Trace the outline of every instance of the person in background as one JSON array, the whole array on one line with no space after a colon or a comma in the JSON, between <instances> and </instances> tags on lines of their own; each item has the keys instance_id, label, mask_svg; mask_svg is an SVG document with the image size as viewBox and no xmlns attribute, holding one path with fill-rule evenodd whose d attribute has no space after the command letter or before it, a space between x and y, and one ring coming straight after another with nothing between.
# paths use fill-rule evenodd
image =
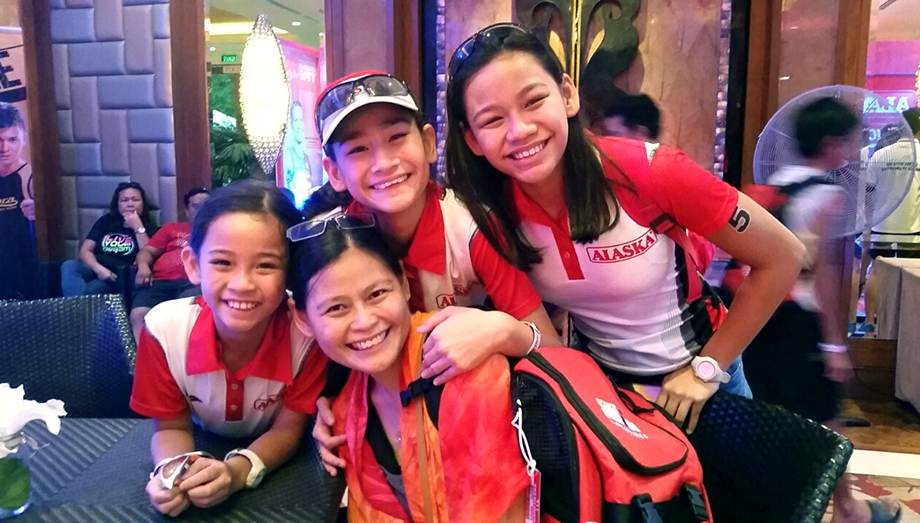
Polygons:
<instances>
[{"instance_id":1,"label":"person in background","mask_svg":"<svg viewBox=\"0 0 920 523\"><path fill-rule=\"evenodd\" d=\"M348 521L356 522L426 521L483 522L523 522L524 503L529 481L524 461L517 450L517 433L513 426L509 361L495 352L471 369L452 378L443 385L413 397L404 392L411 383L422 384L421 371L425 334L418 329L432 313L410 313L410 287L399 258L393 254L373 222L341 214L292 227L287 234L295 243L292 289L301 329L318 344L331 360L351 370L348 380L333 402L334 430L347 436L340 449L348 491Z\"/></svg>"},{"instance_id":2,"label":"person in background","mask_svg":"<svg viewBox=\"0 0 920 523\"><path fill-rule=\"evenodd\" d=\"M791 292L744 352L743 357L749 384L756 399L775 404L839 431L840 427L835 421L839 408L838 387L852 376L852 367L839 314L841 259L833 254L839 250L834 244L841 241L837 230L844 228L846 194L837 186L823 182L827 172L837 169L859 153L861 121L850 109L834 98L821 98L802 107L795 119L795 137L800 153L805 159L805 165L783 167L769 178L770 185L786 186L812 181L792 195L782 214L784 223L806 247L806 264ZM853 498L849 478L840 481L834 494L834 523L890 523L900 520L900 507L895 500L871 500L866 503Z\"/></svg>"},{"instance_id":3,"label":"person in background","mask_svg":"<svg viewBox=\"0 0 920 523\"><path fill-rule=\"evenodd\" d=\"M649 142L657 142L660 129L660 110L652 99L646 94L625 94L614 98L604 112L604 116L592 125L597 135L631 138Z\"/></svg>"},{"instance_id":4,"label":"person in background","mask_svg":"<svg viewBox=\"0 0 920 523\"><path fill-rule=\"evenodd\" d=\"M200 293L200 288L189 281L181 257L182 249L187 246L191 232L191 225L199 208L207 198L210 191L205 188L193 188L184 195L184 201L188 222L165 223L139 252L136 259L137 273L135 280L136 291L132 304L130 319L135 338L138 341L144 317L151 308L162 302L178 298L196 296Z\"/></svg>"},{"instance_id":5,"label":"person in background","mask_svg":"<svg viewBox=\"0 0 920 523\"><path fill-rule=\"evenodd\" d=\"M286 291L290 246L284 231L303 219L279 188L246 180L219 189L206 200L195 217L188 246L182 250L182 260L191 283L201 286L201 297L172 300L157 305L147 314L138 345L131 409L154 420L154 431L150 445L154 469L146 488L151 503L161 513L176 517L190 505L209 507L219 503L238 490L257 487L266 473L284 463L301 443L309 417L315 413L316 400L324 384L327 359L294 325ZM234 449L221 460L195 454L193 423L222 437L254 439L246 448ZM176 463L190 462L188 471L175 473Z\"/></svg>"},{"instance_id":6,"label":"person in background","mask_svg":"<svg viewBox=\"0 0 920 523\"><path fill-rule=\"evenodd\" d=\"M133 266L138 253L147 243L158 228L151 215L152 210L143 187L138 182L123 182L118 184L112 196L108 210L96 221L80 247L78 259L65 261L61 268L63 296L77 296L89 294L119 293L118 278L125 268Z\"/></svg>"},{"instance_id":7,"label":"person in background","mask_svg":"<svg viewBox=\"0 0 920 523\"><path fill-rule=\"evenodd\" d=\"M20 111L12 104L0 102L0 244L0 299L29 299L34 297L37 281L38 261L33 226L35 220L31 164L22 159L22 153L26 140L25 122Z\"/></svg>"}]
</instances>

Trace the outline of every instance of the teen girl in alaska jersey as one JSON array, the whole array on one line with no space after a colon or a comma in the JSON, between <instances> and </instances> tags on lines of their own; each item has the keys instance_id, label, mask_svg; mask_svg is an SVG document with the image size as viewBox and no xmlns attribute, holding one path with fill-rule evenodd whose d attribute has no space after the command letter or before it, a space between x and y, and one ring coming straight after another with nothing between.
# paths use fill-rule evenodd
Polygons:
<instances>
[{"instance_id":1,"label":"teen girl in alaska jersey","mask_svg":"<svg viewBox=\"0 0 920 523\"><path fill-rule=\"evenodd\" d=\"M767 212L672 148L630 140L594 137L585 133L578 120L579 93L555 57L537 38L514 24L500 24L482 30L458 47L450 63L448 92L447 182L472 214L484 235L499 253L528 273L544 300L568 310L589 351L609 370L629 380L660 383L663 388L656 401L692 431L704 402L735 372L727 390L750 395L740 368L739 355L785 296L801 268L803 246ZM629 181L630 170L650 168L649 180L660 206L680 225L701 235L753 268L728 314L703 281L703 297L686 304L689 277L683 252L675 243L621 209L627 191L639 194Z\"/></svg>"},{"instance_id":2,"label":"teen girl in alaska jersey","mask_svg":"<svg viewBox=\"0 0 920 523\"><path fill-rule=\"evenodd\" d=\"M429 180L430 164L437 158L433 126L424 123L414 97L404 82L383 72L369 71L346 76L329 84L317 103L316 123L326 154L323 164L331 182L308 200L302 213L310 218L344 204L347 213L373 220L402 259L411 290L410 306L414 312L435 312L419 330L429 334L424 346L423 378L435 377L438 385L477 365L496 352L519 357L541 342L553 345L560 345L539 297L526 275L503 259L479 232L468 211L452 195ZM334 421L326 401L321 399L314 433L326 463L342 467L343 463L326 451L341 444L342 436L331 438L329 427ZM484 311L447 305L481 306L488 294L498 311ZM341 198L329 198L330 188L340 192Z\"/></svg>"}]
</instances>

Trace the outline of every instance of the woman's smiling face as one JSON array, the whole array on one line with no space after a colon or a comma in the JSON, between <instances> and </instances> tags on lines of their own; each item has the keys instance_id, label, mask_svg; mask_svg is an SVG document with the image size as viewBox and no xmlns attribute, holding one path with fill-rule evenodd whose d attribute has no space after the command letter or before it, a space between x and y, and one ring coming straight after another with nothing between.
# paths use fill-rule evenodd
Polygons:
<instances>
[{"instance_id":1,"label":"woman's smiling face","mask_svg":"<svg viewBox=\"0 0 920 523\"><path fill-rule=\"evenodd\" d=\"M406 278L397 276L378 257L360 248L350 247L335 261L316 274L308 284L306 306L306 333L315 337L317 343L330 359L349 368L375 376L399 364L399 356L407 339L411 314L408 307L409 290Z\"/></svg>"}]
</instances>

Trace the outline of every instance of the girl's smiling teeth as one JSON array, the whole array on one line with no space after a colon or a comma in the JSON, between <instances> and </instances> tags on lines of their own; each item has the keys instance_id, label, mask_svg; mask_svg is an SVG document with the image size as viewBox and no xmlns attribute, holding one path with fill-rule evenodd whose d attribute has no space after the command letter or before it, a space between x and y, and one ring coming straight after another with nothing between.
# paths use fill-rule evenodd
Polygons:
<instances>
[{"instance_id":1,"label":"girl's smiling teeth","mask_svg":"<svg viewBox=\"0 0 920 523\"><path fill-rule=\"evenodd\" d=\"M238 310L251 310L257 306L256 302L241 301L233 300L225 300L225 302L231 309Z\"/></svg>"},{"instance_id":2,"label":"girl's smiling teeth","mask_svg":"<svg viewBox=\"0 0 920 523\"><path fill-rule=\"evenodd\" d=\"M386 337L389 332L389 329L387 329L368 339L361 341L348 344L351 349L359 351L363 351L371 348L377 345L383 341Z\"/></svg>"},{"instance_id":3,"label":"girl's smiling teeth","mask_svg":"<svg viewBox=\"0 0 920 523\"><path fill-rule=\"evenodd\" d=\"M408 175L403 175L399 177L385 182L377 184L371 186L372 189L377 190L382 190L394 185L399 184L404 182L408 179Z\"/></svg>"},{"instance_id":4,"label":"girl's smiling teeth","mask_svg":"<svg viewBox=\"0 0 920 523\"><path fill-rule=\"evenodd\" d=\"M534 155L541 151L547 144L548 140L545 140L531 148L527 150L510 154L511 157L516 160L520 160L525 159Z\"/></svg>"}]
</instances>

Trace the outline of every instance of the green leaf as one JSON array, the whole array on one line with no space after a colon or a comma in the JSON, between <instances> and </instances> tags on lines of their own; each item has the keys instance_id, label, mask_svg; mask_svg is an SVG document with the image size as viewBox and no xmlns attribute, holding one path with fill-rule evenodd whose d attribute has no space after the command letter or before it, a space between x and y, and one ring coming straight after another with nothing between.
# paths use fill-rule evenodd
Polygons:
<instances>
[{"instance_id":1,"label":"green leaf","mask_svg":"<svg viewBox=\"0 0 920 523\"><path fill-rule=\"evenodd\" d=\"M11 510L17 509L25 505L29 498L30 492L30 471L20 459L6 457L8 458L0 458L0 509Z\"/></svg>"}]
</instances>

